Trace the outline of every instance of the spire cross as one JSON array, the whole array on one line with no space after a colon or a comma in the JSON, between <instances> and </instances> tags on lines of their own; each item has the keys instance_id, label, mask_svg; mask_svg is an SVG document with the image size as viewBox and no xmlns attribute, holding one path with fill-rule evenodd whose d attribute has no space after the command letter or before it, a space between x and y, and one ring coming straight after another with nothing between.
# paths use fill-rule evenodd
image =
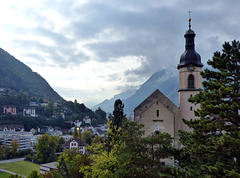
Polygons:
<instances>
[{"instance_id":1,"label":"spire cross","mask_svg":"<svg viewBox=\"0 0 240 178\"><path fill-rule=\"evenodd\" d=\"M189 24L189 31L191 28L191 21L190 14L193 12L190 10L186 13L189 13L189 20L188 18Z\"/></svg>"},{"instance_id":2,"label":"spire cross","mask_svg":"<svg viewBox=\"0 0 240 178\"><path fill-rule=\"evenodd\" d=\"M189 13L189 17L190 19L190 14L193 12L190 10L186 13Z\"/></svg>"}]
</instances>

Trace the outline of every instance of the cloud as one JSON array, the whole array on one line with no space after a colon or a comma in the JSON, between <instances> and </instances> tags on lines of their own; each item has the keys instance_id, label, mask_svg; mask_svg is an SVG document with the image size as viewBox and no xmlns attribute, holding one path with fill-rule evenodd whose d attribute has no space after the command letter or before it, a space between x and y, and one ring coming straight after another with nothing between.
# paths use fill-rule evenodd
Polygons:
<instances>
[{"instance_id":1,"label":"cloud","mask_svg":"<svg viewBox=\"0 0 240 178\"><path fill-rule=\"evenodd\" d=\"M40 75L45 75L46 67L52 74L44 77L52 83L54 87L59 87L64 88L64 82L60 87L61 79L72 78L71 82L76 84L73 94L77 96L87 98L87 95L94 95L98 98L108 97L110 92L113 96L117 92L133 88L138 86L154 73L162 69L171 67L175 68L181 55L184 52L185 46L184 32L188 29L188 15L186 12L191 8L192 28L196 34L196 51L201 55L203 64L206 64L207 59L211 58L214 51L221 50L221 46L225 41L229 41L240 38L239 27L240 18L239 13L240 0L232 0L230 4L224 0L203 0L198 2L189 0L186 1L168 0L161 1L157 0L146 1L140 0L105 1L101 0L83 0L79 1L71 0L66 1L62 0L53 1L47 0L34 1L29 0L18 3L5 2L0 8L0 12L5 12L3 16L7 18L0 18L0 35L1 39L0 44L20 60L33 67ZM61 89L62 95L68 97L67 93L72 91ZM88 89L83 92L82 86ZM82 89L75 92L75 88ZM86 93L89 89L93 93ZM70 74L74 74L71 78Z\"/></svg>"}]
</instances>

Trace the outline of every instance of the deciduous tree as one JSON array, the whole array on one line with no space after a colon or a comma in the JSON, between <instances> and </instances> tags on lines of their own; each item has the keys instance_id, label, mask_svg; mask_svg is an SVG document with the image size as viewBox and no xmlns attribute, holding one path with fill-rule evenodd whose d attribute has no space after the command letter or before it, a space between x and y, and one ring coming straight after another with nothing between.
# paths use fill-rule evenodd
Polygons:
<instances>
[{"instance_id":1,"label":"deciduous tree","mask_svg":"<svg viewBox=\"0 0 240 178\"><path fill-rule=\"evenodd\" d=\"M16 157L18 152L19 147L20 145L17 139L16 139L12 141L10 145L11 146L11 150L14 157Z\"/></svg>"},{"instance_id":2,"label":"deciduous tree","mask_svg":"<svg viewBox=\"0 0 240 178\"><path fill-rule=\"evenodd\" d=\"M51 162L56 160L56 154L55 156L57 145L57 138L54 136L50 136L46 134L37 139L38 141L37 148L36 146L37 151L36 156L37 160L42 163Z\"/></svg>"}]
</instances>

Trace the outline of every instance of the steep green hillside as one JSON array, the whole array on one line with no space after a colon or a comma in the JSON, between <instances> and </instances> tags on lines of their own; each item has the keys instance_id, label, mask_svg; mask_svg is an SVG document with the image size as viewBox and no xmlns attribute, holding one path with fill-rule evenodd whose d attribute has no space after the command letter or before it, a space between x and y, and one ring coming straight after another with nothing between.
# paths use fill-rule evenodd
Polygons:
<instances>
[{"instance_id":1,"label":"steep green hillside","mask_svg":"<svg viewBox=\"0 0 240 178\"><path fill-rule=\"evenodd\" d=\"M63 101L63 99L58 93L54 91L44 78L42 78L38 73L34 72L27 66L18 60L2 49L0 47L0 88L8 88L17 91L22 91L27 92L29 96L35 96L41 98L46 98L58 101Z\"/></svg>"}]
</instances>

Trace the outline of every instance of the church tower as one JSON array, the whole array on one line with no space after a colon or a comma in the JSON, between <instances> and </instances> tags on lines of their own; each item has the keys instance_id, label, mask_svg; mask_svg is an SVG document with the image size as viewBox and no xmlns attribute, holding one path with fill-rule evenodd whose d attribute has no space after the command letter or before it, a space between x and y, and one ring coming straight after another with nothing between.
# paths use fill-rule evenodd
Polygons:
<instances>
[{"instance_id":1,"label":"church tower","mask_svg":"<svg viewBox=\"0 0 240 178\"><path fill-rule=\"evenodd\" d=\"M200 105L195 105L189 102L188 103L188 98L193 96L197 94L202 88L202 78L200 74L203 65L201 62L201 58L199 54L195 51L195 46L194 39L196 34L195 33L191 28L191 18L189 18L189 28L186 32L184 36L185 40L185 52L181 55L180 60L180 61L177 67L179 71L179 106L181 114L181 117L188 120L193 119L195 118L194 111L195 110L200 107L198 106ZM190 129L185 124L181 123L180 125L180 129L189 131Z\"/></svg>"}]
</instances>

